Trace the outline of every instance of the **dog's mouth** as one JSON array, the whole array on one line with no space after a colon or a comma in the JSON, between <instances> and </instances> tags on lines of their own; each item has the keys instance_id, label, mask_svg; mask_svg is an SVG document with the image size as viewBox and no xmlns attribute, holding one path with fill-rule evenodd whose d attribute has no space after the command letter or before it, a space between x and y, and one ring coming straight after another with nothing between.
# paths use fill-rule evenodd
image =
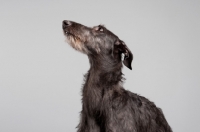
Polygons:
<instances>
[{"instance_id":1,"label":"dog's mouth","mask_svg":"<svg viewBox=\"0 0 200 132\"><path fill-rule=\"evenodd\" d=\"M84 38L82 38L78 35L74 33L73 33L70 31L66 29L63 30L65 37L66 35L66 42L72 46L74 48L79 51L80 51L84 53L86 53L87 50L86 49L84 45L86 41L84 41Z\"/></svg>"},{"instance_id":2,"label":"dog's mouth","mask_svg":"<svg viewBox=\"0 0 200 132\"><path fill-rule=\"evenodd\" d=\"M64 35L69 39L71 40L72 39L76 40L74 41L84 42L83 39L82 39L77 35L71 32L64 30L62 31L64 31Z\"/></svg>"}]
</instances>

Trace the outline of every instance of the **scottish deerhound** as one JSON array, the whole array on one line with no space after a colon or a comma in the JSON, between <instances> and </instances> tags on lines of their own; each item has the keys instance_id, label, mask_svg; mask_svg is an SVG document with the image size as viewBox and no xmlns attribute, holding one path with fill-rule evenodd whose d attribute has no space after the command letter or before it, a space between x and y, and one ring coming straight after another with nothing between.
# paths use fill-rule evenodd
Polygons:
<instances>
[{"instance_id":1,"label":"scottish deerhound","mask_svg":"<svg viewBox=\"0 0 200 132\"><path fill-rule=\"evenodd\" d=\"M80 122L78 126L78 132L172 132L172 131L165 118L160 108L157 108L155 104L144 97L143 97L124 89L122 85L123 81L122 73L121 71L122 67L122 63L130 69L132 69L131 64L133 56L130 50L122 40L121 40L114 34L103 26L101 25L90 28L75 22L64 20L63 23L63 30L69 44L75 49L87 55L89 59L90 64L90 68L88 72L85 76L85 83L82 90L82 105L81 118Z\"/></svg>"}]
</instances>

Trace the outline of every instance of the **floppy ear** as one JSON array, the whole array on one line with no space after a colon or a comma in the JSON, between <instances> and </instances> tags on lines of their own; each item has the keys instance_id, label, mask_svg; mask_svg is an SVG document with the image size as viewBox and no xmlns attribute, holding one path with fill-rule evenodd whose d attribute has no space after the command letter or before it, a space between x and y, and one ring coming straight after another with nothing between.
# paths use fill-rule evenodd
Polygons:
<instances>
[{"instance_id":1,"label":"floppy ear","mask_svg":"<svg viewBox=\"0 0 200 132\"><path fill-rule=\"evenodd\" d=\"M132 70L131 64L133 59L133 55L129 49L123 41L119 40L118 39L115 43L115 46L119 52L124 54L124 57L123 64L131 70Z\"/></svg>"}]
</instances>

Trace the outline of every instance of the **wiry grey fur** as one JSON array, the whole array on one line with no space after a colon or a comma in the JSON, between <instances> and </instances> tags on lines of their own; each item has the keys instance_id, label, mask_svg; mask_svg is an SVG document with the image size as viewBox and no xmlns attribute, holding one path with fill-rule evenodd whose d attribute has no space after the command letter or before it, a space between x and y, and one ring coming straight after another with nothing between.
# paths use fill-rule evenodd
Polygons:
<instances>
[{"instance_id":1,"label":"wiry grey fur","mask_svg":"<svg viewBox=\"0 0 200 132\"><path fill-rule=\"evenodd\" d=\"M65 20L63 23L63 30L68 42L72 47L81 52L87 54L90 62L90 68L88 72L85 76L85 83L83 87L82 94L82 105L81 118L80 122L78 126L78 132L172 132L172 131L165 118L160 108L157 108L154 103L143 97L124 89L122 85L123 79L121 70L122 68L122 63L130 69L132 69L131 64L133 57L132 53L128 48L123 41L122 41L115 35L103 26L101 25L90 28L74 22ZM124 58L122 61L122 54L124 54Z\"/></svg>"}]
</instances>

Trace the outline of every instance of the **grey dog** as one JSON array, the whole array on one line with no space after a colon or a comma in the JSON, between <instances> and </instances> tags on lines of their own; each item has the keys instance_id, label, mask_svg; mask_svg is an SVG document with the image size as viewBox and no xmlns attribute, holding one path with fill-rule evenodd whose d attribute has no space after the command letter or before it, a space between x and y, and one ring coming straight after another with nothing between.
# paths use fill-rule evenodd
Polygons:
<instances>
[{"instance_id":1,"label":"grey dog","mask_svg":"<svg viewBox=\"0 0 200 132\"><path fill-rule=\"evenodd\" d=\"M103 26L101 25L92 27L92 28L83 25L72 21L64 20L62 24L64 34L66 37L68 43L75 49L87 55L89 59L90 64L90 68L88 72L85 76L85 83L82 90L82 105L81 118L80 122L78 126L78 132L173 132L167 122L161 109L156 107L154 103L143 97L124 89L122 85L124 80L122 72L123 63L127 68L132 69L131 65L133 56L130 50L122 40L121 40L114 34Z\"/></svg>"}]
</instances>

